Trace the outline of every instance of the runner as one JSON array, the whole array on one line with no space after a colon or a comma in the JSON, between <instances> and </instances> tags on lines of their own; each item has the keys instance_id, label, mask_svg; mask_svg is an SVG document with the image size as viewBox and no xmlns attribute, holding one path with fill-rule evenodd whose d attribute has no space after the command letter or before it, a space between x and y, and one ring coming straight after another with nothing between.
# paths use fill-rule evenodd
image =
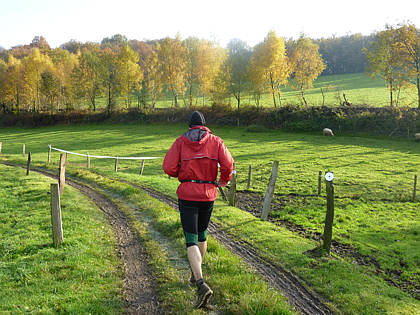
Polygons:
<instances>
[{"instance_id":1,"label":"runner","mask_svg":"<svg viewBox=\"0 0 420 315\"><path fill-rule=\"evenodd\" d=\"M224 187L231 180L233 167L233 159L222 139L212 134L210 130L205 126L206 122L202 112L194 111L191 116L189 124L190 129L176 140L166 154L163 164L163 168L166 174L173 177L177 177L181 183L177 190L178 200L181 222L186 240L187 253L192 272L191 282L195 282L198 290L198 296L195 308L204 307L214 291L204 282L201 265L207 249L207 230L213 207L214 201L218 196L217 186ZM217 183L218 165L220 165L220 178Z\"/></svg>"}]
</instances>

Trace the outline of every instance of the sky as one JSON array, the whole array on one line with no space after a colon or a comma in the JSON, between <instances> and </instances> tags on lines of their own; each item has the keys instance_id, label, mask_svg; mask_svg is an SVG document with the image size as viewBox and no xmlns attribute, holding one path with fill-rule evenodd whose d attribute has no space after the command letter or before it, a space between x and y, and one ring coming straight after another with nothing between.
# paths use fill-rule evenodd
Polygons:
<instances>
[{"instance_id":1,"label":"sky","mask_svg":"<svg viewBox=\"0 0 420 315\"><path fill-rule=\"evenodd\" d=\"M103 38L118 34L124 35L129 39L146 40L175 37L178 32L183 39L191 36L216 41L223 47L232 39L237 38L247 42L251 47L262 41L269 31L273 30L280 36L287 38L298 38L302 33L314 39L358 33L366 35L383 30L386 24L395 25L402 22L411 22L420 28L420 1L414 0L312 0L210 0L206 1L194 0L56 0L0 0L0 47L8 49L17 45L29 44L35 36L44 36L53 49L72 39L82 42L100 42Z\"/></svg>"}]
</instances>

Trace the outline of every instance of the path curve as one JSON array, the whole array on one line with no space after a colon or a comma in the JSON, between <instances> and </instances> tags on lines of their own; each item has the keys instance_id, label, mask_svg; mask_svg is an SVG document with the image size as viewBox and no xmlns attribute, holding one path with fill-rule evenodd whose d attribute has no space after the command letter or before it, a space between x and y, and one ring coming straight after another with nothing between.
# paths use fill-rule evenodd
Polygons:
<instances>
[{"instance_id":1,"label":"path curve","mask_svg":"<svg viewBox=\"0 0 420 315\"><path fill-rule=\"evenodd\" d=\"M109 199L93 189L67 178L65 183L75 188L90 199L103 211L111 226L117 241L119 254L124 264L124 274L123 293L126 305L126 313L131 314L161 314L154 284L154 279L150 271L147 263L148 259L147 254L130 222L126 215ZM54 179L59 177L46 171L38 168L32 168L32 170ZM23 166L2 162L6 165L16 167L16 166L23 167Z\"/></svg>"},{"instance_id":2,"label":"path curve","mask_svg":"<svg viewBox=\"0 0 420 315\"><path fill-rule=\"evenodd\" d=\"M317 294L304 286L301 280L297 278L294 274L275 264L261 257L251 245L243 241L234 240L217 225L210 221L209 229L210 235L219 241L233 253L240 257L259 273L269 284L283 293L288 299L290 304L294 306L297 310L303 314L311 315L316 314L335 314L322 300ZM124 180L118 180L136 188L145 191L152 197L164 202L176 210L178 210L178 204L175 200L155 190L137 185Z\"/></svg>"}]
</instances>

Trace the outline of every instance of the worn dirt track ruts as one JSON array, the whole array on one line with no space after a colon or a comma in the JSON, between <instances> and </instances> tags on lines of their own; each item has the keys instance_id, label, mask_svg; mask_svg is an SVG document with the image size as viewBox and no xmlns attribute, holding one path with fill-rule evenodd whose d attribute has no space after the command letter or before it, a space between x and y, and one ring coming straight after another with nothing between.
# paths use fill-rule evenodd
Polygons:
<instances>
[{"instance_id":1,"label":"worn dirt track ruts","mask_svg":"<svg viewBox=\"0 0 420 315\"><path fill-rule=\"evenodd\" d=\"M224 232L215 224L211 222L209 226L209 231L212 237L218 240L233 253L240 257L265 278L268 283L273 287L277 289L288 298L290 304L294 306L296 310L303 314L335 314L332 310L328 308L316 294L307 289L297 277L280 266L274 264L261 257L251 245L243 241L233 240L229 235ZM178 205L176 201L171 198L160 193L152 189L143 187L126 181L120 180L120 181L147 192L151 196L169 205L178 211Z\"/></svg>"},{"instance_id":2,"label":"worn dirt track ruts","mask_svg":"<svg viewBox=\"0 0 420 315\"><path fill-rule=\"evenodd\" d=\"M128 219L124 213L110 200L98 192L91 188L67 178L65 183L75 188L92 200L105 214L111 226L117 241L119 253L124 264L124 281L123 288L127 314L161 314L152 276L147 263L148 260L147 255ZM33 168L33 170L51 178L57 179L57 176L38 168ZM2 163L9 166L21 166L7 163Z\"/></svg>"}]
</instances>

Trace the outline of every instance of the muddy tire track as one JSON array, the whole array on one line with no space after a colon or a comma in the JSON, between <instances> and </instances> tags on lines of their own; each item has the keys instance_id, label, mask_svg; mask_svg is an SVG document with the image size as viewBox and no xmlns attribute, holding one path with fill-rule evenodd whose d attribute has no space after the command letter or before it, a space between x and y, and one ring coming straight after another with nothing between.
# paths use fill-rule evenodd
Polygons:
<instances>
[{"instance_id":1,"label":"muddy tire track","mask_svg":"<svg viewBox=\"0 0 420 315\"><path fill-rule=\"evenodd\" d=\"M94 202L104 213L111 226L117 241L119 254L122 259L124 266L123 294L125 299L126 309L126 314L161 314L161 312L154 284L154 279L147 264L148 258L147 254L125 214L110 200L90 187L75 182L67 177L65 183L75 188ZM39 168L32 168L32 170L54 179L59 177ZM8 163L2 163L9 166L21 166Z\"/></svg>"},{"instance_id":2,"label":"muddy tire track","mask_svg":"<svg viewBox=\"0 0 420 315\"><path fill-rule=\"evenodd\" d=\"M253 268L273 287L280 291L299 312L303 314L335 314L332 310L328 308L321 297L304 286L302 281L293 274L280 266L273 263L261 257L251 245L244 241L234 240L217 225L210 221L209 228L210 235L219 241L233 253L241 258ZM140 186L124 180L118 180L146 192L152 197L164 202L173 208L178 211L178 206L177 201L152 189Z\"/></svg>"}]
</instances>

